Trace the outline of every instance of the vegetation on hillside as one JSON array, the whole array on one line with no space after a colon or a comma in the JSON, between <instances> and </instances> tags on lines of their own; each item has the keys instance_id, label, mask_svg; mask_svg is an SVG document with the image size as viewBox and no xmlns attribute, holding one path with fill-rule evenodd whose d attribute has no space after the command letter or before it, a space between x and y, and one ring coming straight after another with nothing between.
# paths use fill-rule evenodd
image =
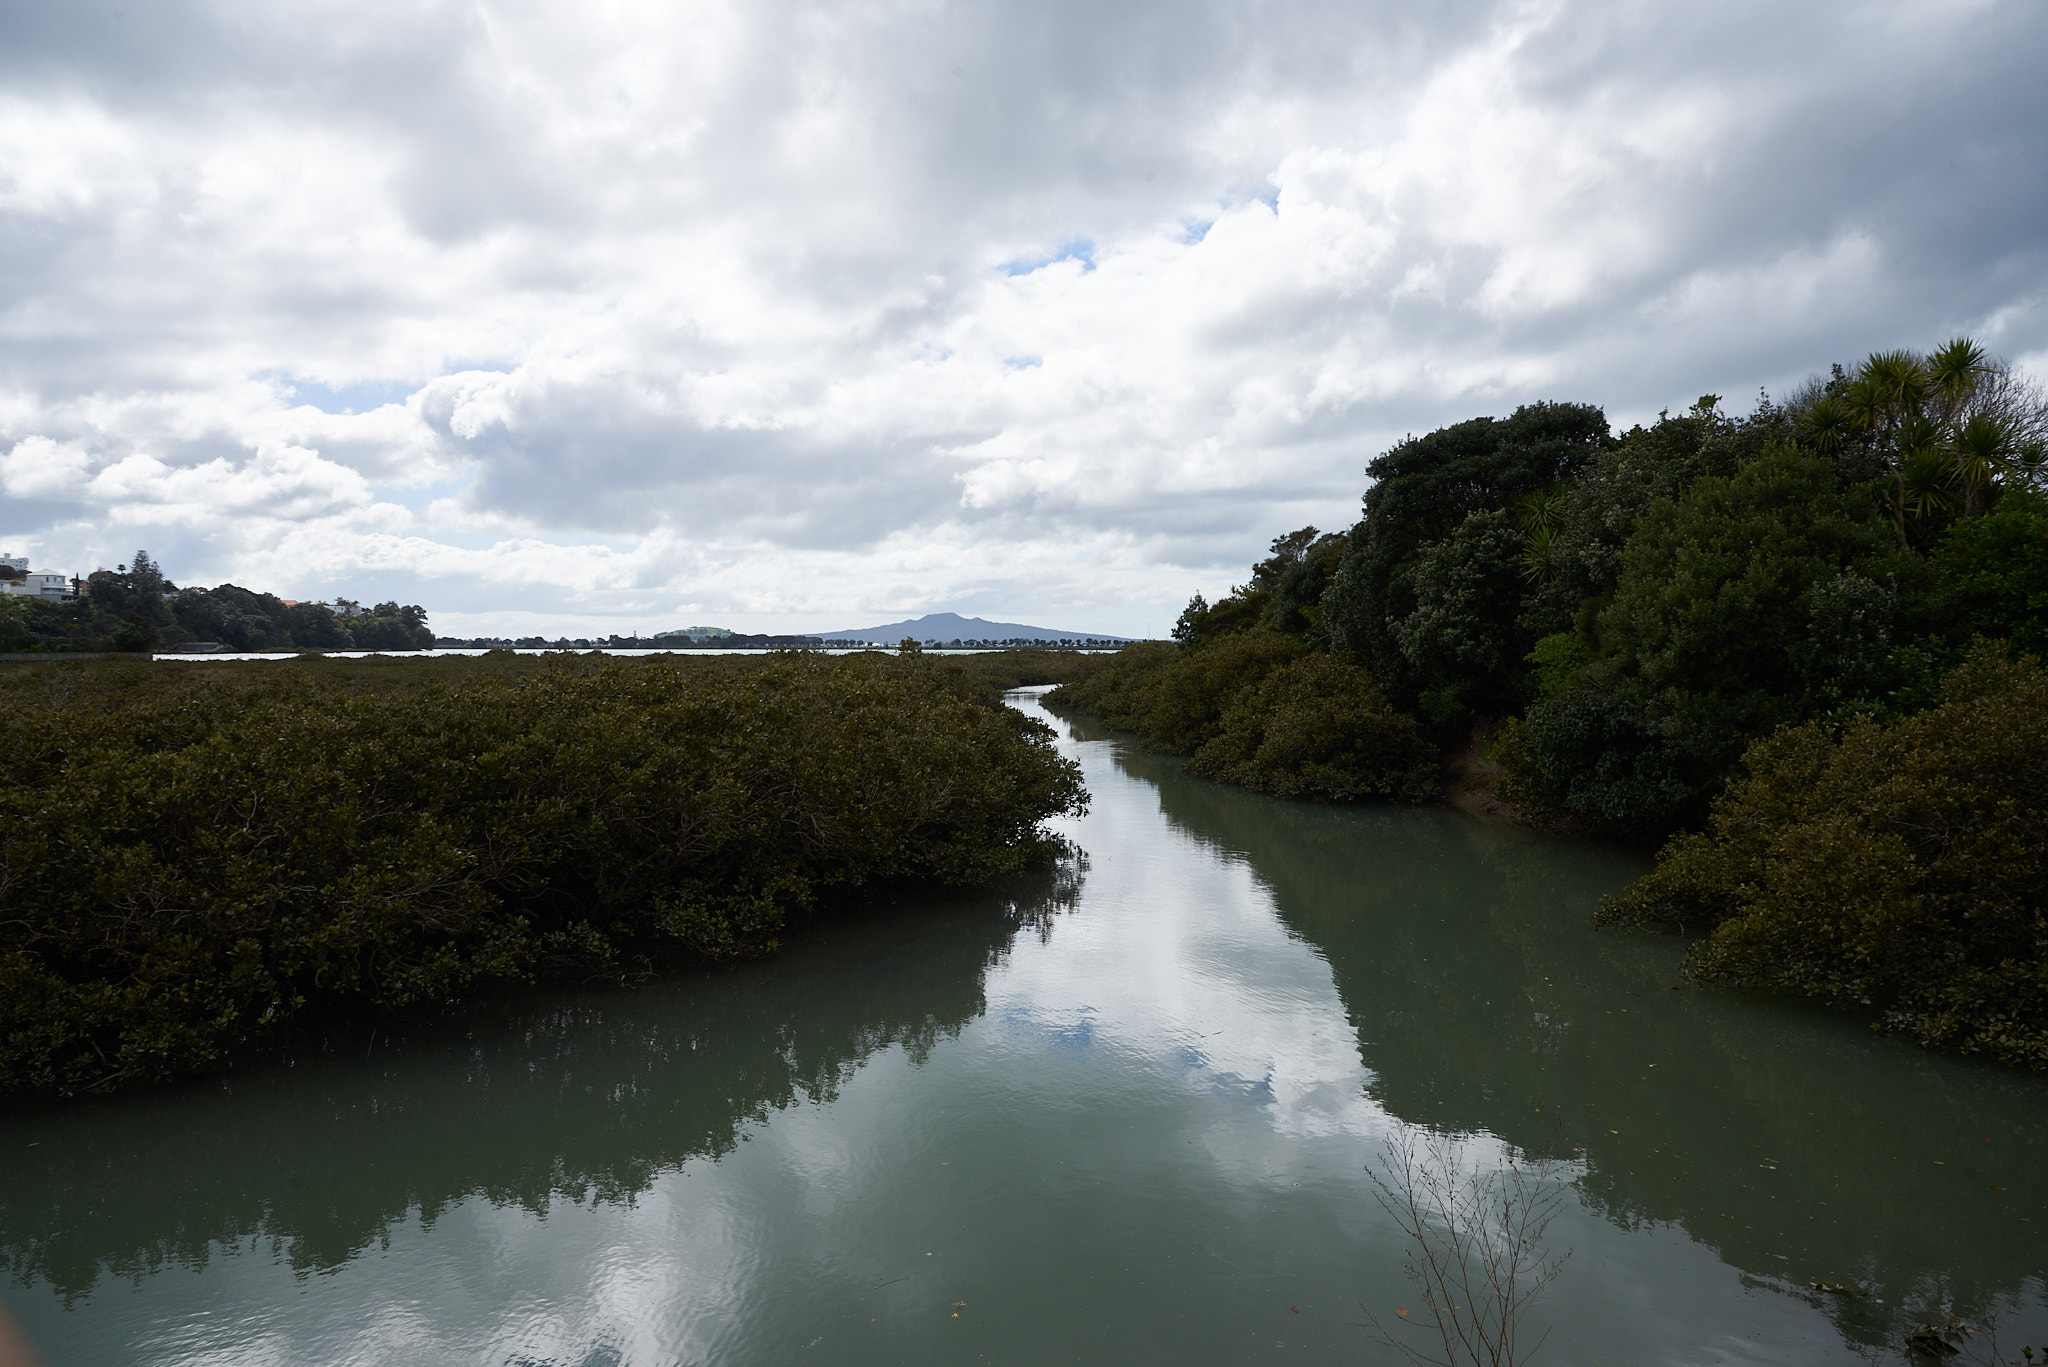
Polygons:
<instances>
[{"instance_id":1,"label":"vegetation on hillside","mask_svg":"<svg viewBox=\"0 0 2048 1367\"><path fill-rule=\"evenodd\" d=\"M1190 771L1276 793L1327 798L1415 796L1426 789L1433 756L1489 738L1503 796L1539 818L1639 840L1676 836L1652 877L1605 914L1610 923L1668 923L1714 930L1695 971L1880 1008L1888 1025L1927 1040L2048 1067L2048 945L2035 746L2048 714L2033 654L2048 652L2048 397L1970 341L1957 339L1928 354L1888 351L1732 418L1715 395L1617 435L1593 406L1547 402L1406 439L1371 463L1362 519L1343 536L1306 528L1279 538L1247 582L1216 603L1193 599L1168 644L1130 650L1097 664L1053 698L1132 729L1150 746L1191 756Z\"/></svg>"},{"instance_id":2,"label":"vegetation on hillside","mask_svg":"<svg viewBox=\"0 0 2048 1367\"><path fill-rule=\"evenodd\" d=\"M45 600L24 595L0 595L0 652L145 652L192 642L214 642L240 651L297 647L384 650L428 649L435 643L424 610L417 605L291 602L226 583L211 589L182 588L168 580L146 551L137 551L132 562L87 576L73 599Z\"/></svg>"},{"instance_id":3,"label":"vegetation on hillside","mask_svg":"<svg viewBox=\"0 0 2048 1367\"><path fill-rule=\"evenodd\" d=\"M1046 728L994 703L994 689L1034 669L877 657L784 656L734 661L646 662L449 660L341 671L285 663L262 668L92 662L11 667L0 723L0 887L10 911L0 928L0 1090L74 1093L190 1073L307 1015L446 1000L481 985L559 974L620 976L678 956L722 958L771 950L785 921L881 881L974 882L1012 871L1051 852L1039 823L1085 802L1075 766L1056 755Z\"/></svg>"}]
</instances>

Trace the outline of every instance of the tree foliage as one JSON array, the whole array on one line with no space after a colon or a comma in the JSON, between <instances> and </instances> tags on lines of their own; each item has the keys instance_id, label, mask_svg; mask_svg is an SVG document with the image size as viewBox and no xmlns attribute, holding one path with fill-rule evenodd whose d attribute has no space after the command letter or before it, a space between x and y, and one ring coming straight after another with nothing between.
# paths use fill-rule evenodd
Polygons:
<instances>
[{"instance_id":1,"label":"tree foliage","mask_svg":"<svg viewBox=\"0 0 2048 1367\"><path fill-rule=\"evenodd\" d=\"M1737 418L1712 394L1611 438L1598 408L1542 403L1405 439L1370 464L1363 518L1338 547L1311 527L1279 539L1248 583L1214 606L1198 596L1165 644L1100 665L1060 695L1193 758L1191 771L1266 791L1332 797L1408 795L1426 787L1427 764L1406 758L1425 736L1447 749L1486 744L1504 798L1535 818L1631 839L1660 840L1713 814L1714 834L1684 837L1609 919L1719 926L1700 972L1885 1006L1895 1027L2016 1061L2043 1063L2043 978L2022 884L2040 882L2038 769L2001 767L1994 714L2026 754L2039 673L1999 674L2001 653L2048 653L2048 394L1963 338L1931 352L1881 351ZM1344 761L1341 782L1321 767L1335 753L1375 756Z\"/></svg>"},{"instance_id":2,"label":"tree foliage","mask_svg":"<svg viewBox=\"0 0 2048 1367\"><path fill-rule=\"evenodd\" d=\"M1677 500L1661 500L1645 512L1624 551L1614 600L1597 618L1606 674L1639 699L1638 715L1693 761L1702 777L1723 774L1750 741L1781 725L1877 687L1893 641L1912 632L1912 607L1925 602L1933 580L1922 560L1897 550L1887 534L1884 509L1868 485L1841 487L1831 461L1790 448L1772 448L1728 476L1702 476Z\"/></svg>"},{"instance_id":3,"label":"tree foliage","mask_svg":"<svg viewBox=\"0 0 2048 1367\"><path fill-rule=\"evenodd\" d=\"M1527 643L1518 624L1527 535L1513 528L1504 509L1470 513L1448 536L1417 549L1408 576L1414 608L1405 617L1388 622L1388 629L1412 678L1421 686L1419 705L1435 720L1446 721L1475 706L1495 711L1516 701L1517 679Z\"/></svg>"},{"instance_id":4,"label":"tree foliage","mask_svg":"<svg viewBox=\"0 0 2048 1367\"><path fill-rule=\"evenodd\" d=\"M1477 418L1403 441L1366 467L1373 482L1364 499L1364 517L1355 527L1323 602L1325 624L1333 647L1371 665L1406 697L1432 686L1418 677L1389 624L1406 619L1419 607L1412 576L1416 557L1424 546L1450 535L1469 515L1505 508L1528 495L1573 478L1587 459L1608 440L1607 422L1600 408L1582 404L1540 403L1518 408L1508 419Z\"/></svg>"},{"instance_id":5,"label":"tree foliage","mask_svg":"<svg viewBox=\"0 0 2048 1367\"><path fill-rule=\"evenodd\" d=\"M2009 639L2014 649L2048 657L2048 500L2030 489L2007 492L1987 516L1957 520L1931 557L1940 580L1940 618L1954 629Z\"/></svg>"},{"instance_id":6,"label":"tree foliage","mask_svg":"<svg viewBox=\"0 0 2048 1367\"><path fill-rule=\"evenodd\" d=\"M386 601L366 610L356 603L291 603L228 583L214 588L178 588L145 550L137 551L131 562L86 576L74 600L45 601L10 595L0 599L0 650L15 652L143 652L193 642L214 642L240 651L299 647L415 650L432 648L434 638L422 607Z\"/></svg>"},{"instance_id":7,"label":"tree foliage","mask_svg":"<svg viewBox=\"0 0 2048 1367\"><path fill-rule=\"evenodd\" d=\"M1178 619L1171 638L1179 644L1190 645L1263 626L1313 645L1325 644L1321 599L1343 553L1344 537L1308 526L1274 539L1268 557L1254 566L1250 580L1213 605L1198 592Z\"/></svg>"},{"instance_id":8,"label":"tree foliage","mask_svg":"<svg viewBox=\"0 0 2048 1367\"><path fill-rule=\"evenodd\" d=\"M1581 628L1590 637L1587 604L1598 605L1614 592L1621 574L1621 554L1645 511L1660 500L1678 498L1702 475L1728 475L1790 431L1783 409L1766 403L1744 419L1730 418L1704 398L1683 413L1663 413L1649 428L1639 425L1587 455L1574 481L1541 492L1549 534L1542 539L1539 573L1534 573L1523 625L1539 636ZM1531 520L1528 510L1519 508L1522 522Z\"/></svg>"},{"instance_id":9,"label":"tree foliage","mask_svg":"<svg viewBox=\"0 0 2048 1367\"><path fill-rule=\"evenodd\" d=\"M1219 734L1225 716L1241 694L1258 686L1270 672L1306 653L1296 640L1268 629L1248 628L1219 634L1187 648L1149 642L1089 661L1075 678L1051 696L1051 700L1092 713L1117 726L1136 731L1148 746L1171 753L1192 754Z\"/></svg>"}]
</instances>

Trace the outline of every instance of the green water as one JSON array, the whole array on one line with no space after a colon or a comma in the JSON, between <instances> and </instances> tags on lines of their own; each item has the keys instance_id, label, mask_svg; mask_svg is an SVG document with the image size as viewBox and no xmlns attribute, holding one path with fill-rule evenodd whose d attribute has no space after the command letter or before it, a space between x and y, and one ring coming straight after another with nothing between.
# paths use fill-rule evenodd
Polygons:
<instances>
[{"instance_id":1,"label":"green water","mask_svg":"<svg viewBox=\"0 0 2048 1367\"><path fill-rule=\"evenodd\" d=\"M1085 855L999 891L887 908L807 936L775 961L628 990L587 990L480 1006L454 1020L340 1031L294 1058L183 1088L0 1117L0 1255L9 1306L55 1367L92 1364L1238 1363L1255 1361L1390 1362L1359 1322L1411 1303L1398 1233L1373 1200L1363 1167L1412 1126L1453 1132L1465 1163L1495 1164L1510 1146L1579 1150L1551 1245L1571 1257L1536 1311L1551 1363L1899 1361L1897 1323L1925 1305L2008 1311L2006 1346L2048 1341L2048 1080L1925 1052L1800 1006L1672 984L1682 944L1588 931L1585 914L1643 861L1434 810L1334 809L1279 802L1182 778L1173 764L1060 721L1095 801L1066 831Z\"/></svg>"}]
</instances>

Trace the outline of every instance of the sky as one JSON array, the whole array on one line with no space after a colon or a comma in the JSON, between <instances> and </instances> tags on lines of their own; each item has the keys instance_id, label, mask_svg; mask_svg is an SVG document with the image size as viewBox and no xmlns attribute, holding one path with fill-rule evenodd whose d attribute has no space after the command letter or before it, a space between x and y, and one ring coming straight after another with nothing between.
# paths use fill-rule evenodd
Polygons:
<instances>
[{"instance_id":1,"label":"sky","mask_svg":"<svg viewBox=\"0 0 2048 1367\"><path fill-rule=\"evenodd\" d=\"M443 3L0 0L0 550L67 573L114 566L145 547L180 584L238 583L288 597L420 602L442 634L613 634L704 623L775 632L851 628L936 610L1124 635L1164 635L1190 594L1225 592L1281 532L1354 521L1369 459L1405 435L1544 398L1599 403L1620 427L1717 392L1737 411L1835 362L1966 333L2041 376L2048 359L2048 4L2011 3L1526 3L1275 0Z\"/></svg>"}]
</instances>

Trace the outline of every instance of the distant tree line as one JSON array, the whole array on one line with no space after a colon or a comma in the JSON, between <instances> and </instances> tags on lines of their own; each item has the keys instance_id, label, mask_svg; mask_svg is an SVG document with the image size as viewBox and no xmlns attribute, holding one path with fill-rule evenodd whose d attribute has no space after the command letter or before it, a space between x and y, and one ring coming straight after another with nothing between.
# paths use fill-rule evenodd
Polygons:
<instances>
[{"instance_id":1,"label":"distant tree line","mask_svg":"<svg viewBox=\"0 0 2048 1367\"><path fill-rule=\"evenodd\" d=\"M489 649L502 648L564 650L615 649L677 651L741 648L764 649L816 649L828 644L817 637L785 635L727 633L719 637L695 638L678 633L664 633L649 637L613 635L593 638L547 638L535 635L514 638L488 636L472 638L436 637L433 642L436 647L454 649Z\"/></svg>"},{"instance_id":2,"label":"distant tree line","mask_svg":"<svg viewBox=\"0 0 2048 1367\"><path fill-rule=\"evenodd\" d=\"M1362 518L1345 534L1305 528L1277 539L1246 582L1214 604L1197 595L1179 619L1172 644L1122 651L1053 696L1133 728L1156 747L1192 755L1191 771L1275 792L1338 798L1428 794L1415 758L1479 746L1505 771L1500 793L1538 818L1595 832L1659 840L1686 829L1651 880L1607 912L1608 920L1691 925L1722 936L1694 961L1701 975L1774 984L1881 1011L1892 1027L2037 1066L2048 1065L2048 853L2041 774L2048 771L2048 698L2037 657L2048 647L2048 499L2042 495L2048 402L2029 380L1964 338L1927 353L1884 351L1735 418L1715 395L1616 435L1594 405L1543 402L1405 439L1370 463ZM1816 863L1796 900L1772 893L1795 847ZM1815 806L1808 791L1864 792L1862 804ZM1859 935L1870 956L1852 965L1835 942Z\"/></svg>"},{"instance_id":3,"label":"distant tree line","mask_svg":"<svg viewBox=\"0 0 2048 1367\"><path fill-rule=\"evenodd\" d=\"M678 632L663 632L650 637L613 635L595 638L495 637L458 638L435 637L433 645L453 649L630 649L667 651L755 649L766 650L818 649L896 650L901 646L863 640L784 634L726 632L715 636L693 636ZM1078 638L1042 638L921 640L915 643L919 649L964 650L1041 650L1110 648L1124 644L1120 639Z\"/></svg>"},{"instance_id":4,"label":"distant tree line","mask_svg":"<svg viewBox=\"0 0 2048 1367\"><path fill-rule=\"evenodd\" d=\"M138 550L130 563L86 576L72 600L44 600L21 595L0 595L0 652L145 652L209 641L238 651L300 647L385 650L430 649L435 642L422 607L388 602L366 607L343 599L335 603L293 602L228 583L212 588L181 588L169 580L147 552Z\"/></svg>"}]
</instances>

